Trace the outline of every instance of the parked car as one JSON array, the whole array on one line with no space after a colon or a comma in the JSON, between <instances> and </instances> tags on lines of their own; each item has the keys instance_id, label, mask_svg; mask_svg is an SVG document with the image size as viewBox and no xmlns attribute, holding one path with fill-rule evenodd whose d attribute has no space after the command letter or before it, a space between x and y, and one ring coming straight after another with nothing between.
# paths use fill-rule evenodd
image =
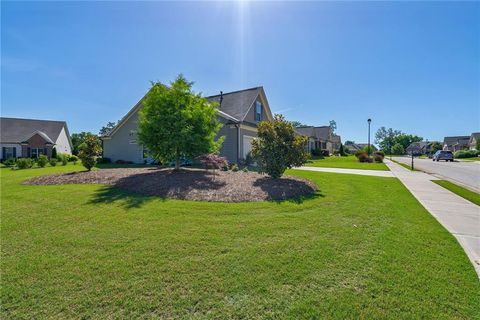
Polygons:
<instances>
[{"instance_id":1,"label":"parked car","mask_svg":"<svg viewBox=\"0 0 480 320\"><path fill-rule=\"evenodd\" d=\"M447 151L439 150L433 156L433 161L437 161L437 162L441 160L449 161L453 162L454 157L452 152L451 151Z\"/></svg>"}]
</instances>

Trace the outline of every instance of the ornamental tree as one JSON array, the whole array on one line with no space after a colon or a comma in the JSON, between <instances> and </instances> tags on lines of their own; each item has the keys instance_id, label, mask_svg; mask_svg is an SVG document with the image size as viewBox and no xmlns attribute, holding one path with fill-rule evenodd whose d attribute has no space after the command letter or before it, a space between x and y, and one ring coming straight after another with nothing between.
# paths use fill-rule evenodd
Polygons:
<instances>
[{"instance_id":1,"label":"ornamental tree","mask_svg":"<svg viewBox=\"0 0 480 320\"><path fill-rule=\"evenodd\" d=\"M310 156L306 150L307 137L296 135L292 124L286 120L282 115L275 115L274 121L263 121L258 124L258 137L252 141L252 153L259 167L260 172L266 173L273 178L277 178L281 177L286 169L305 164Z\"/></svg>"},{"instance_id":2,"label":"ornamental tree","mask_svg":"<svg viewBox=\"0 0 480 320\"><path fill-rule=\"evenodd\" d=\"M89 171L91 171L91 169L96 163L96 158L102 150L97 136L92 134L87 134L84 138L83 143L79 145L79 152L78 156L81 161L83 166Z\"/></svg>"},{"instance_id":3,"label":"ornamental tree","mask_svg":"<svg viewBox=\"0 0 480 320\"><path fill-rule=\"evenodd\" d=\"M193 159L201 155L218 152L224 137L214 140L221 125L217 117L217 105L210 103L199 94L192 91L193 82L188 82L181 74L168 87L160 83L152 83L152 87L143 102L143 106L139 113L138 139L150 152L154 157L162 162L175 161L175 169L179 170L181 158Z\"/></svg>"}]
</instances>

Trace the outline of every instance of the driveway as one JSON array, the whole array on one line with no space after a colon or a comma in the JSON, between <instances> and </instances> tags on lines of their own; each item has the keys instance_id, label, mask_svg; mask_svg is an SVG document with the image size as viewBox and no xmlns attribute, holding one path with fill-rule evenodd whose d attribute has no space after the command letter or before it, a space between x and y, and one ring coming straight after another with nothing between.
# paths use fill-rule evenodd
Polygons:
<instances>
[{"instance_id":1,"label":"driveway","mask_svg":"<svg viewBox=\"0 0 480 320\"><path fill-rule=\"evenodd\" d=\"M452 181L452 182L457 183L475 191L480 192L480 162L476 161L446 162L443 161L439 162L435 162L430 159L422 159L414 158L414 164L415 168L434 175L440 178ZM410 165L412 159L408 157L393 157L394 160L405 163Z\"/></svg>"}]
</instances>

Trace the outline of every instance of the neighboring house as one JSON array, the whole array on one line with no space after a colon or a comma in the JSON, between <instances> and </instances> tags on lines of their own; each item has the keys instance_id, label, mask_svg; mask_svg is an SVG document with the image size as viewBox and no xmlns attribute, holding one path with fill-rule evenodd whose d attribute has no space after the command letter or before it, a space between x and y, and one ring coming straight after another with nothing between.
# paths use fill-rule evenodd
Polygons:
<instances>
[{"instance_id":1,"label":"neighboring house","mask_svg":"<svg viewBox=\"0 0 480 320\"><path fill-rule=\"evenodd\" d=\"M346 143L345 145L346 151L347 149L350 154L353 154L358 151L362 150L362 149L358 144L354 143Z\"/></svg>"},{"instance_id":2,"label":"neighboring house","mask_svg":"<svg viewBox=\"0 0 480 320\"><path fill-rule=\"evenodd\" d=\"M296 127L295 129L297 133L307 137L308 139L307 147L309 151L317 149L324 150L328 150L332 154L334 150L338 150L340 146L341 140L340 136L334 134L332 131L330 126L320 126L316 127L312 126L302 126L300 127Z\"/></svg>"},{"instance_id":3,"label":"neighboring house","mask_svg":"<svg viewBox=\"0 0 480 320\"><path fill-rule=\"evenodd\" d=\"M38 120L0 117L0 133L1 159L26 157L37 158L39 155L44 154L50 157L54 146L58 152L71 154L72 146L66 122L64 121Z\"/></svg>"},{"instance_id":4,"label":"neighboring house","mask_svg":"<svg viewBox=\"0 0 480 320\"><path fill-rule=\"evenodd\" d=\"M475 132L477 133L472 133L469 139L469 148L472 149L477 149L477 142L480 141L480 132Z\"/></svg>"},{"instance_id":5,"label":"neighboring house","mask_svg":"<svg viewBox=\"0 0 480 320\"><path fill-rule=\"evenodd\" d=\"M407 154L411 154L413 153L414 155L427 154L433 142L421 141L419 142L414 142L409 145L406 149Z\"/></svg>"},{"instance_id":6,"label":"neighboring house","mask_svg":"<svg viewBox=\"0 0 480 320\"><path fill-rule=\"evenodd\" d=\"M251 150L252 146L252 141L257 135L257 125L260 121L267 120L274 120L263 87L257 87L248 89L232 92L206 97L210 102L219 102L218 120L223 124L216 137L224 136L225 138L220 151L220 155L225 156L229 162L236 163L244 159ZM131 161L135 163L142 163L148 160L148 151L138 142L136 134L138 127L138 111L142 108L143 97L108 134L101 137L103 144L103 157L109 158L114 162L118 160Z\"/></svg>"},{"instance_id":7,"label":"neighboring house","mask_svg":"<svg viewBox=\"0 0 480 320\"><path fill-rule=\"evenodd\" d=\"M445 137L444 139L443 146L443 150L448 150L454 152L465 149L465 148L469 148L469 144L470 136L453 136L449 137Z\"/></svg>"}]
</instances>

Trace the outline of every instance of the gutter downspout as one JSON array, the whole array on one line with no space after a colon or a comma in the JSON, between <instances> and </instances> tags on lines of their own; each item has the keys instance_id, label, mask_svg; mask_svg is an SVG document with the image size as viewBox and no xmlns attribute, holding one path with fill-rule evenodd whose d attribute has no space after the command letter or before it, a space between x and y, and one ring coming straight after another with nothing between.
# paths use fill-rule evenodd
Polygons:
<instances>
[{"instance_id":1,"label":"gutter downspout","mask_svg":"<svg viewBox=\"0 0 480 320\"><path fill-rule=\"evenodd\" d=\"M237 124L235 125L237 129L237 164L239 163L240 157L240 124Z\"/></svg>"}]
</instances>

